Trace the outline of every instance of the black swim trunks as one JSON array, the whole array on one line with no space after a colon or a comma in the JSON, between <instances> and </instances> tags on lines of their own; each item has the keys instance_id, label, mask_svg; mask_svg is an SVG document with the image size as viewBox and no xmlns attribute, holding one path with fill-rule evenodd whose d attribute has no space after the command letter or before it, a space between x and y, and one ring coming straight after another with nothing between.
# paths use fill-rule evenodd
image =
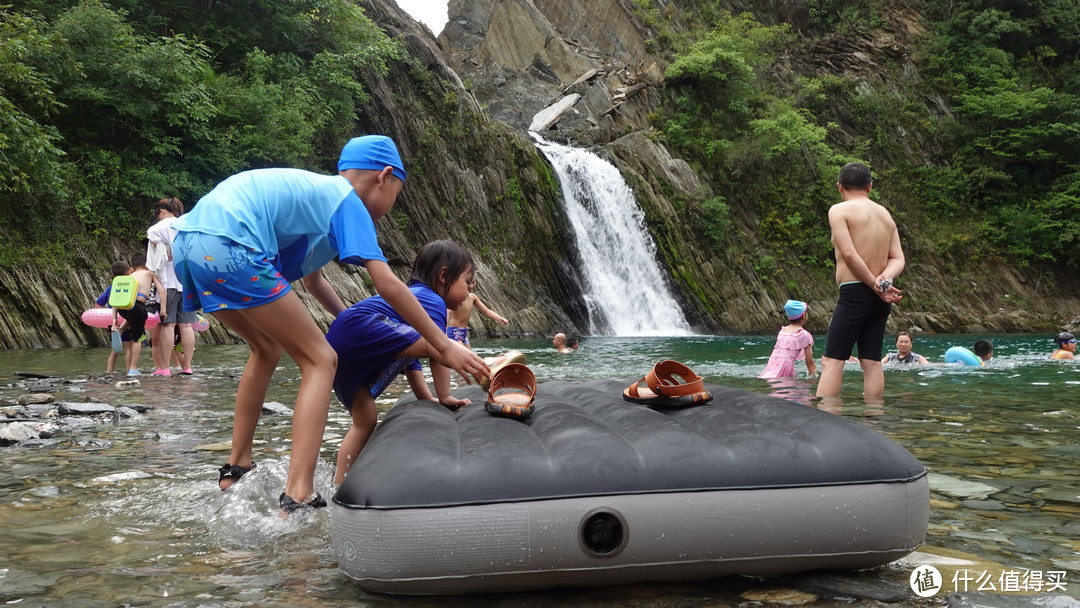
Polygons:
<instances>
[{"instance_id":1,"label":"black swim trunks","mask_svg":"<svg viewBox=\"0 0 1080 608\"><path fill-rule=\"evenodd\" d=\"M825 357L846 361L851 355L853 346L857 344L860 359L880 360L882 356L882 349L887 319L891 311L891 304L885 302L868 286L860 282L840 285L838 303L831 319L826 339Z\"/></svg>"},{"instance_id":2,"label":"black swim trunks","mask_svg":"<svg viewBox=\"0 0 1080 608\"><path fill-rule=\"evenodd\" d=\"M146 303L143 301L137 301L131 309L123 310L118 310L119 315L128 321L128 331L130 331L132 341L139 341L143 336L145 332L145 326L148 315L146 308Z\"/></svg>"}]
</instances>

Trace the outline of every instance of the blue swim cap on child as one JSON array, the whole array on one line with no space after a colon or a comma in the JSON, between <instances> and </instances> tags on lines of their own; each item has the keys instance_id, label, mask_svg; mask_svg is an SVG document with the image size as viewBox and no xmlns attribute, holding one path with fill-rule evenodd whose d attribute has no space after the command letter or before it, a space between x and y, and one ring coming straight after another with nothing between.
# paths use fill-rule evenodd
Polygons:
<instances>
[{"instance_id":1,"label":"blue swim cap on child","mask_svg":"<svg viewBox=\"0 0 1080 608\"><path fill-rule=\"evenodd\" d=\"M795 320L802 316L807 311L807 306L805 302L793 300L788 300L783 307L786 315L789 320Z\"/></svg>"},{"instance_id":2,"label":"blue swim cap on child","mask_svg":"<svg viewBox=\"0 0 1080 608\"><path fill-rule=\"evenodd\" d=\"M350 139L343 148L338 163L338 171L349 169L359 169L380 171L388 166L392 167L394 175L405 182L406 174L397 147L391 138L380 135L367 135Z\"/></svg>"}]
</instances>

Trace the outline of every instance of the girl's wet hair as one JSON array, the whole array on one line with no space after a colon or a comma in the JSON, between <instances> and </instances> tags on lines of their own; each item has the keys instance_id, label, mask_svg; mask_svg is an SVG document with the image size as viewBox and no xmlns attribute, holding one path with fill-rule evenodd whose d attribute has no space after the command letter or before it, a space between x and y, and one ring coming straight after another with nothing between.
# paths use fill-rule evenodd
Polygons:
<instances>
[{"instance_id":1,"label":"girl's wet hair","mask_svg":"<svg viewBox=\"0 0 1080 608\"><path fill-rule=\"evenodd\" d=\"M160 198L155 205L152 214L153 218L156 219L157 212L163 209L168 211L173 215L177 217L181 216L185 211L183 203L176 197Z\"/></svg>"},{"instance_id":2,"label":"girl's wet hair","mask_svg":"<svg viewBox=\"0 0 1080 608\"><path fill-rule=\"evenodd\" d=\"M419 282L424 284L443 295L458 278L474 266L473 257L469 251L455 242L443 239L431 242L425 245L416 256L410 282ZM446 267L445 281L444 285L439 285L439 271Z\"/></svg>"}]
</instances>

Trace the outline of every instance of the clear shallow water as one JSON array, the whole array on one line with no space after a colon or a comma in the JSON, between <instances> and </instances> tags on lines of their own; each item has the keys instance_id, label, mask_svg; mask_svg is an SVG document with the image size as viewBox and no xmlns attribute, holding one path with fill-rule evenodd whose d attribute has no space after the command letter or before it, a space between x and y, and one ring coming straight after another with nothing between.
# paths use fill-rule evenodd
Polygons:
<instances>
[{"instance_id":1,"label":"clear shallow water","mask_svg":"<svg viewBox=\"0 0 1080 608\"><path fill-rule=\"evenodd\" d=\"M67 431L39 445L0 448L0 601L53 606L472 606L476 598L399 598L364 593L335 569L326 512L283 520L277 517L274 499L283 485L290 420L283 416L263 416L256 446L259 468L228 494L216 490L216 470L227 456L233 393L247 353L243 346L200 347L194 377L142 378L140 388L121 390L113 385L124 378L103 376L106 351L101 348L0 352L0 400L43 389L63 401L98 400L112 404L139 403L154 406L142 419ZM864 403L858 364L848 364L842 402L830 409L881 431L914 453L930 469L933 505L927 545L970 552L1015 568L1068 571L1069 595L1080 596L1080 446L1077 441L1080 364L1047 361L1048 336L992 336L997 354L991 366L977 369L942 366L887 367L884 402ZM477 340L477 352L488 356L509 348L523 350L539 380L609 377L633 379L661 358L679 359L712 382L783 396L811 405L812 384L800 379L776 386L755 378L770 353L774 337L586 338L577 353L558 356L545 341ZM482 603L545 606L578 605L710 606L747 582L731 578L685 585L653 585L499 595ZM334 403L316 485L329 496L334 448L349 425L344 410ZM298 379L296 368L286 363L279 371L266 399L291 405ZM947 346L973 343L972 336L919 337L916 351L939 362ZM36 372L64 379L39 381L15 376L16 372ZM381 407L388 408L403 388L397 384Z\"/></svg>"}]
</instances>

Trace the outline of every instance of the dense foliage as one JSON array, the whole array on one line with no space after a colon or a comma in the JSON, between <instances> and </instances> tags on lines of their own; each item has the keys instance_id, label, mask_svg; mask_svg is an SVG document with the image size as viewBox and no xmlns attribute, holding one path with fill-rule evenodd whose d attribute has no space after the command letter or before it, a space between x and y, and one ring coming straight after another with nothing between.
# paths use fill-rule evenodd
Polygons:
<instances>
[{"instance_id":1,"label":"dense foliage","mask_svg":"<svg viewBox=\"0 0 1080 608\"><path fill-rule=\"evenodd\" d=\"M807 263L828 264L830 246L821 236L827 207L837 198L833 183L838 166L849 160L865 160L875 171L878 192L900 221L910 248L927 254L969 257L999 256L1018 264L1049 262L1080 266L1080 15L1073 0L957 0L948 3L912 2L908 12L868 0L806 0L804 12L779 20L763 1L759 15L731 14L720 1L700 0L673 4L638 0L639 15L657 31L655 51L669 53L668 103L658 120L665 140L696 165L722 199L754 210L762 238L779 252L792 252ZM894 49L896 38L920 52L909 58Z\"/></svg>"},{"instance_id":2,"label":"dense foliage","mask_svg":"<svg viewBox=\"0 0 1080 608\"><path fill-rule=\"evenodd\" d=\"M224 3L209 0L195 11L191 2L174 0L84 0L77 2L30 0L0 7L0 235L0 264L22 251L84 234L134 234L147 223L150 204L161 196L178 196L190 202L223 177L238 170L273 165L299 166L325 172L331 169L341 144L355 129L358 110L367 97L362 84L366 75L386 71L387 62L399 56L401 49L349 0L246 0Z\"/></svg>"},{"instance_id":3,"label":"dense foliage","mask_svg":"<svg viewBox=\"0 0 1080 608\"><path fill-rule=\"evenodd\" d=\"M1049 262L1080 266L1080 15L1073 0L910 0L884 4L870 0L760 0L756 14L733 13L724 0L635 0L643 21L653 28L652 50L668 60L665 109L654 119L664 140L695 165L712 190L702 206L704 232L721 247L731 240L732 216L748 217L774 255L755 256L766 272L774 256L823 270L831 265L825 212L837 196L832 182L841 163L860 158L875 169L876 190L900 221L909 253L965 258L1000 256L1018 265ZM172 194L190 202L230 172L261 166L291 165L327 172L343 139L353 133L366 94L362 83L402 52L351 0L158 0L19 0L0 7L0 264L84 234L137 236L152 200Z\"/></svg>"}]
</instances>

